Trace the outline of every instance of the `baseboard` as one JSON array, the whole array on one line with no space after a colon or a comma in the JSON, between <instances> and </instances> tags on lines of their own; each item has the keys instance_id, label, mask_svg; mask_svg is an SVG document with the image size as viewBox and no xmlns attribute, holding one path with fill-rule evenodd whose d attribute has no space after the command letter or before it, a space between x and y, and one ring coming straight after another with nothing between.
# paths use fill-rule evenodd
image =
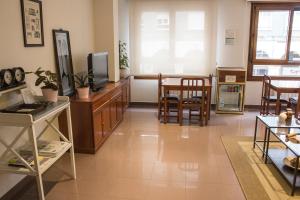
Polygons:
<instances>
[{"instance_id":1,"label":"baseboard","mask_svg":"<svg viewBox=\"0 0 300 200\"><path fill-rule=\"evenodd\" d=\"M155 108L157 107L157 103L155 102L130 102L130 103L129 107L134 108ZM260 110L260 105L245 105L245 109L250 110ZM216 106L216 104L211 104L211 110L215 110Z\"/></svg>"}]
</instances>

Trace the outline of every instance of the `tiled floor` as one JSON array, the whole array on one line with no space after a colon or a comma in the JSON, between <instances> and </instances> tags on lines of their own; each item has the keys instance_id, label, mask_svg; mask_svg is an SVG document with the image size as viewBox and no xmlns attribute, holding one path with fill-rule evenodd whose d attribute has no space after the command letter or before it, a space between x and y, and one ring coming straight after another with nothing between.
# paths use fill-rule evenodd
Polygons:
<instances>
[{"instance_id":1,"label":"tiled floor","mask_svg":"<svg viewBox=\"0 0 300 200\"><path fill-rule=\"evenodd\" d=\"M67 178L56 185L47 195L47 200L139 200L186 200L241 200L245 199L219 136L226 135L253 135L255 112L248 112L244 115L218 115L212 114L208 127L201 127L194 125L181 126L174 124L165 125L158 122L155 110L149 109L129 109L126 113L124 121L97 153L96 155L76 154L77 173L78 179L74 181Z\"/></svg>"}]
</instances>

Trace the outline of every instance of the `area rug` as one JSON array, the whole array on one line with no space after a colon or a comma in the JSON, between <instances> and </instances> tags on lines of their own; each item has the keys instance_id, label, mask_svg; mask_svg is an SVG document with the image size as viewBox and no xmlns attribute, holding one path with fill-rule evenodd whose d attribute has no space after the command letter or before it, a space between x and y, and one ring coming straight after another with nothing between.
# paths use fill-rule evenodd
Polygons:
<instances>
[{"instance_id":1,"label":"area rug","mask_svg":"<svg viewBox=\"0 0 300 200\"><path fill-rule=\"evenodd\" d=\"M296 190L295 196L290 196L291 189L288 184L283 178L277 170L272 164L265 164L261 158L261 153L257 147L254 151L252 147L253 143L253 137L242 137L222 136L222 141L237 177L243 191L247 200L289 200L300 199L300 189Z\"/></svg>"}]
</instances>

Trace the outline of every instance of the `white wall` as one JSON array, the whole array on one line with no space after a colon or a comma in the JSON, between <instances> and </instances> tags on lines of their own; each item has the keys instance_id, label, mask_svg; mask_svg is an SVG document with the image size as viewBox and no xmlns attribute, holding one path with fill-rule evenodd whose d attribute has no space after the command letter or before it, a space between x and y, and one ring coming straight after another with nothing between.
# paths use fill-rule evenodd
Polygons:
<instances>
[{"instance_id":1,"label":"white wall","mask_svg":"<svg viewBox=\"0 0 300 200\"><path fill-rule=\"evenodd\" d=\"M217 64L218 65L224 67L243 67L247 69L248 49L250 25L250 18L251 4L243 0L216 0L216 40L211 42L215 47L215 51L213 51L212 61L211 72L215 74ZM133 102L157 102L157 84L155 81L133 80L132 83L132 94L131 98ZM246 87L245 105L258 105L260 102L260 97L261 85L257 82L247 82ZM228 29L234 30L236 34L236 39L234 45L225 45L225 30Z\"/></svg>"},{"instance_id":2,"label":"white wall","mask_svg":"<svg viewBox=\"0 0 300 200\"><path fill-rule=\"evenodd\" d=\"M109 55L109 77L110 81L115 81L115 82L119 81L119 47L118 43L119 39L118 29L119 27L118 20L118 0L94 0L94 7L95 29L95 49L97 52L104 51L108 51Z\"/></svg>"},{"instance_id":3,"label":"white wall","mask_svg":"<svg viewBox=\"0 0 300 200\"><path fill-rule=\"evenodd\" d=\"M87 65L86 60L87 54L94 51L94 31L93 0L43 0L43 17L44 27L45 47L36 47L26 48L23 46L22 23L21 24L20 0L0 0L0 22L1 26L0 37L0 69L16 66L21 66L27 71L35 70L39 66L49 70L55 71L55 62L53 45L52 30L61 28L70 31L71 46L74 69L76 71L86 69ZM22 177L21 175L0 174L0 197L16 184ZM1 138L5 135L5 140L11 140L13 135L20 129L5 127L7 128L0 127ZM0 99L0 106L3 106L8 103L13 103L18 100L18 96L14 94L2 96ZM34 86L34 80L33 76L28 76L25 81L35 90L40 93L40 89ZM0 154L3 152L3 148L0 144Z\"/></svg>"}]
</instances>

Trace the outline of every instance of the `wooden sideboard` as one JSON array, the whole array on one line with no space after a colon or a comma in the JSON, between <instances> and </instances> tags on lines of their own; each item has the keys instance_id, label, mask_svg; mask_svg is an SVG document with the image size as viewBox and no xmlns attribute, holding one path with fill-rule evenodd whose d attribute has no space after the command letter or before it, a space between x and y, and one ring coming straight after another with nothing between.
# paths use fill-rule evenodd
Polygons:
<instances>
[{"instance_id":1,"label":"wooden sideboard","mask_svg":"<svg viewBox=\"0 0 300 200\"><path fill-rule=\"evenodd\" d=\"M71 98L71 112L73 133L75 152L82 153L95 153L99 148L111 134L115 128L119 125L123 118L123 114L126 110L130 101L130 78L127 78L115 83L109 83L102 89L100 91L91 93L89 99L82 100L75 97ZM67 128L65 124L63 124L64 114L62 114L59 120L60 128L63 133L67 133Z\"/></svg>"}]
</instances>

